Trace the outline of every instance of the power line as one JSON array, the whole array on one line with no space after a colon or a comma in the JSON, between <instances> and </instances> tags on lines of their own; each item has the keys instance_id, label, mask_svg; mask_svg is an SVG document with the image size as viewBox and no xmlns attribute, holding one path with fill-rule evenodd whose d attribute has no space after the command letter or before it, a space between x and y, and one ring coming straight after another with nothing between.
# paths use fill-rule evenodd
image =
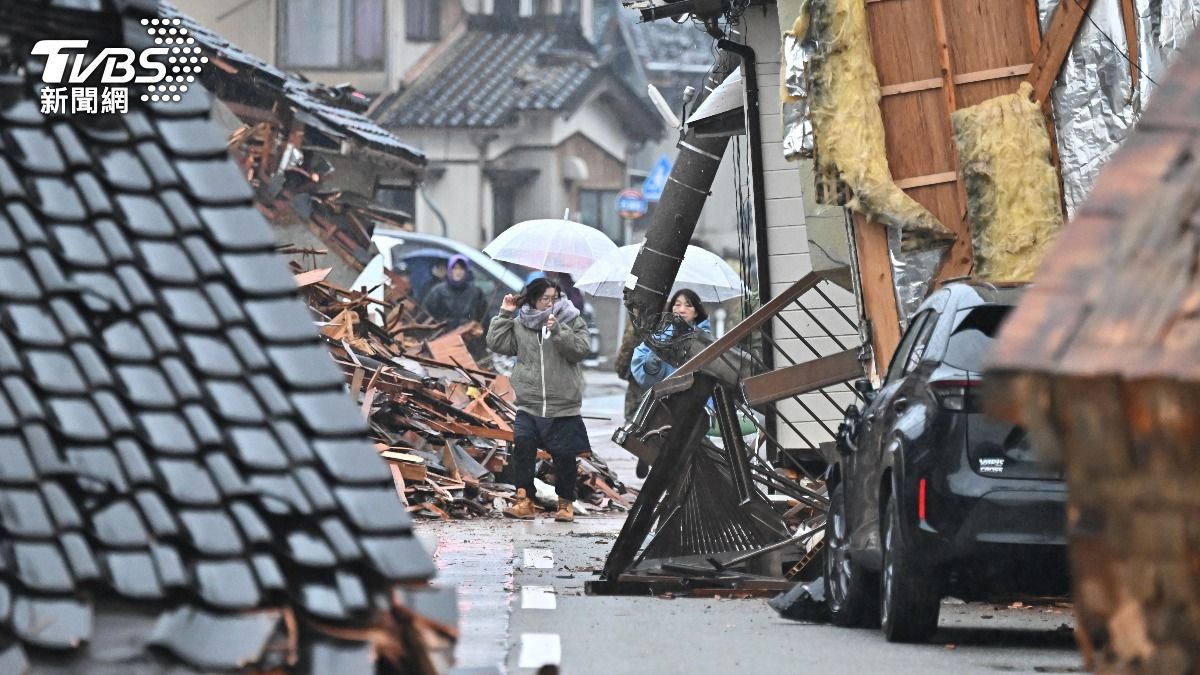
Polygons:
<instances>
[{"instance_id":1,"label":"power line","mask_svg":"<svg viewBox=\"0 0 1200 675\"><path fill-rule=\"evenodd\" d=\"M1072 0L1091 24L1113 47L1122 58L1136 69L1141 75L1145 77L1154 85L1158 87L1158 83L1135 62L1130 57L1127 52L1122 49L1109 34L1102 29L1090 16L1086 9L1081 5L1079 0Z\"/></svg>"}]
</instances>

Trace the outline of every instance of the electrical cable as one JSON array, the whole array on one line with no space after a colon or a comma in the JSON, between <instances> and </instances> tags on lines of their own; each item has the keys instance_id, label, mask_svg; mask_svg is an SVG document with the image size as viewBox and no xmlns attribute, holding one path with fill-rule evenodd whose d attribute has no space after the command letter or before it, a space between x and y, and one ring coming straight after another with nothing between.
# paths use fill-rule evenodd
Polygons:
<instances>
[{"instance_id":1,"label":"electrical cable","mask_svg":"<svg viewBox=\"0 0 1200 675\"><path fill-rule=\"evenodd\" d=\"M1079 0L1072 0L1092 26L1107 40L1122 58L1136 69L1141 75L1145 77L1154 85L1158 87L1158 83L1135 62L1129 57L1128 53L1123 50L1108 33L1101 28L1090 16L1085 8L1080 4Z\"/></svg>"}]
</instances>

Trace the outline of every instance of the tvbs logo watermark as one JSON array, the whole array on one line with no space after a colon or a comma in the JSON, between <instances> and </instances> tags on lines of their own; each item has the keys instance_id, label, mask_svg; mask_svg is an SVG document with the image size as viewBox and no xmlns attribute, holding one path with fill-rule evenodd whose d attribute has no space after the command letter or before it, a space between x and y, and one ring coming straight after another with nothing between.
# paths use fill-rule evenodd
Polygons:
<instances>
[{"instance_id":1,"label":"tvbs logo watermark","mask_svg":"<svg viewBox=\"0 0 1200 675\"><path fill-rule=\"evenodd\" d=\"M209 62L179 19L141 19L156 46L137 51L123 47L105 48L88 63L82 51L88 48L88 40L41 40L34 45L31 54L47 57L42 79L45 84L40 94L41 114L72 114L121 113L128 112L131 85L144 85L144 93L140 93L140 101L179 102L200 73L201 65ZM98 74L100 86L83 86Z\"/></svg>"}]
</instances>

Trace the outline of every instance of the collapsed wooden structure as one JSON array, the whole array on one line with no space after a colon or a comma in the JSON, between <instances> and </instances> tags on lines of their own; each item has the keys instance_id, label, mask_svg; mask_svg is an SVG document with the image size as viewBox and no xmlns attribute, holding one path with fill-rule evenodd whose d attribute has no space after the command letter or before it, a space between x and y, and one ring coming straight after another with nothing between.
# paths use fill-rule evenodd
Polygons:
<instances>
[{"instance_id":1,"label":"collapsed wooden structure","mask_svg":"<svg viewBox=\"0 0 1200 675\"><path fill-rule=\"evenodd\" d=\"M107 44L139 51L153 44L147 28L162 20L156 0L103 1L80 3L0 3L0 127L0 498L1 549L0 672L161 672L436 673L449 669L458 632L455 589L430 585L435 563L412 533L412 519L396 496L388 468L368 442L366 423L345 394L342 375L333 367L247 186L213 127L210 95L194 85L174 102L146 101L133 90L126 113L64 114L38 106L45 58L29 55L37 40L79 40L96 59Z\"/></svg>"},{"instance_id":2,"label":"collapsed wooden structure","mask_svg":"<svg viewBox=\"0 0 1200 675\"><path fill-rule=\"evenodd\" d=\"M208 61L198 78L242 124L229 138L229 145L247 181L255 188L257 204L274 226L284 229L277 238L297 244L319 242L337 257L335 279L346 285L374 256L371 238L376 225L400 230L412 221L412 214L385 205L375 197L380 188L412 188L423 175L427 161L422 151L395 136L364 115L370 99L350 86L325 86L269 64L213 33L187 15L167 7L163 13L191 34Z\"/></svg>"},{"instance_id":3,"label":"collapsed wooden structure","mask_svg":"<svg viewBox=\"0 0 1200 675\"><path fill-rule=\"evenodd\" d=\"M332 359L345 378L352 399L369 422L376 449L389 466L399 496L411 513L442 518L496 516L514 499L515 488L500 481L509 462L516 411L514 393L507 377L477 364L465 342L482 340L483 328L474 321L449 331L442 322L432 322L409 297L388 293L384 302L370 297L371 288L352 292L325 280L329 269L303 271L293 262L296 283L321 324L320 331ZM575 479L581 509L626 509L636 496L599 458L589 457L579 460ZM369 307L382 307L383 326L368 320Z\"/></svg>"}]
</instances>

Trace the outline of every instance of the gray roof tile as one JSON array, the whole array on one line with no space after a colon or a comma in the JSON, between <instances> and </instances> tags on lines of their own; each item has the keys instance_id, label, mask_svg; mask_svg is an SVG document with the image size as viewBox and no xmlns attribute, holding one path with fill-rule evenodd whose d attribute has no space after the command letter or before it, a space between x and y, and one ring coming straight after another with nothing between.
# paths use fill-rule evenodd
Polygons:
<instances>
[{"instance_id":1,"label":"gray roof tile","mask_svg":"<svg viewBox=\"0 0 1200 675\"><path fill-rule=\"evenodd\" d=\"M525 110L563 111L574 105L603 71L595 50L580 33L577 18L570 16L529 17L515 20L489 15L473 15L468 18L468 29L410 86L382 107L377 117L388 128L419 127L495 127L513 124L519 112Z\"/></svg>"}]
</instances>

